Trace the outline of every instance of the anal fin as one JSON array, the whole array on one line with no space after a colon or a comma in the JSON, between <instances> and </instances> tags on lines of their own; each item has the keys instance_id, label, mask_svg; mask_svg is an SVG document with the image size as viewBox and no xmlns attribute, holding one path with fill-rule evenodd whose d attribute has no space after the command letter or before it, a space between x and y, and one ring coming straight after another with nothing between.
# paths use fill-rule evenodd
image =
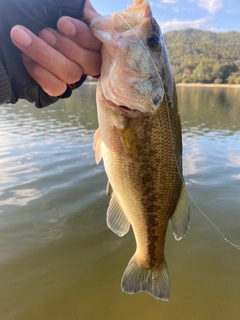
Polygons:
<instances>
[{"instance_id":1,"label":"anal fin","mask_svg":"<svg viewBox=\"0 0 240 320\"><path fill-rule=\"evenodd\" d=\"M107 212L107 224L110 229L119 236L123 236L129 231L130 225L130 224L125 215L121 207L118 202L117 198L113 192L111 198Z\"/></svg>"}]
</instances>

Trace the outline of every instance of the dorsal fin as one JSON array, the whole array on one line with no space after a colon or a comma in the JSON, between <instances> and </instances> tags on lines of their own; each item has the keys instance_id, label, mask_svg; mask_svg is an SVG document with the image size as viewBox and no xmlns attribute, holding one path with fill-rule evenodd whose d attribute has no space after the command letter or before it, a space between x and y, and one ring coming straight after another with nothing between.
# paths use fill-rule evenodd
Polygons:
<instances>
[{"instance_id":1,"label":"dorsal fin","mask_svg":"<svg viewBox=\"0 0 240 320\"><path fill-rule=\"evenodd\" d=\"M173 215L170 220L170 223L172 228L173 234L176 240L180 240L186 235L188 230L190 226L190 215L189 206L188 195L186 187L183 181L182 186L181 193L176 207Z\"/></svg>"}]
</instances>

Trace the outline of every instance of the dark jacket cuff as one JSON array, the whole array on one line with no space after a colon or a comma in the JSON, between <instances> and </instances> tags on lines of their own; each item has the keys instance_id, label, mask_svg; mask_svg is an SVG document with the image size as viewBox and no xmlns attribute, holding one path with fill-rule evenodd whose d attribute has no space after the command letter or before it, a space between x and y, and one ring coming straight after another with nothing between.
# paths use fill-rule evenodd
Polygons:
<instances>
[{"instance_id":1,"label":"dark jacket cuff","mask_svg":"<svg viewBox=\"0 0 240 320\"><path fill-rule=\"evenodd\" d=\"M4 68L0 62L0 104L6 103L10 101L11 95L11 88L10 83Z\"/></svg>"},{"instance_id":2,"label":"dark jacket cuff","mask_svg":"<svg viewBox=\"0 0 240 320\"><path fill-rule=\"evenodd\" d=\"M67 85L67 88L65 92L60 96L58 97L61 98L67 98L71 96L72 95L72 91L78 88L83 84L87 77L87 75L82 75L81 79L77 82L73 84L69 85Z\"/></svg>"}]
</instances>

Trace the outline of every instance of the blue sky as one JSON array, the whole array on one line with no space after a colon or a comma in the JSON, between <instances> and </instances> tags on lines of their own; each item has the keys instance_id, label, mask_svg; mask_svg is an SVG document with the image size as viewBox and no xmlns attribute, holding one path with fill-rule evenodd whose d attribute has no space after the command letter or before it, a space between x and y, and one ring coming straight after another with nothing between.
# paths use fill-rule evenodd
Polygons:
<instances>
[{"instance_id":1,"label":"blue sky","mask_svg":"<svg viewBox=\"0 0 240 320\"><path fill-rule=\"evenodd\" d=\"M156 1L149 1L154 17L158 22L163 32L168 32L166 31L184 29L189 27L198 29L216 31L240 31L240 0L158 0ZM131 4L132 0L91 0L91 2L100 14L107 15L115 11L121 11L127 8L127 4Z\"/></svg>"}]
</instances>

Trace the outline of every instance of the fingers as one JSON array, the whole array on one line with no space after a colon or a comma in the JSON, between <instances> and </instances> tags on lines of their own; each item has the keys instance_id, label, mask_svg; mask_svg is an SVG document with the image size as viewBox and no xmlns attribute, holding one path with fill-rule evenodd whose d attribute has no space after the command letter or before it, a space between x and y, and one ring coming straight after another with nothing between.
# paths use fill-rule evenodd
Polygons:
<instances>
[{"instance_id":1,"label":"fingers","mask_svg":"<svg viewBox=\"0 0 240 320\"><path fill-rule=\"evenodd\" d=\"M86 0L85 6L84 9L84 13L83 20L90 20L96 17L100 16L100 14L95 10L90 1L91 0Z\"/></svg>"},{"instance_id":2,"label":"fingers","mask_svg":"<svg viewBox=\"0 0 240 320\"><path fill-rule=\"evenodd\" d=\"M68 38L63 36L55 30L51 29L44 29L39 33L39 37L59 52L63 55L68 59L72 61L81 67L83 73L92 76L96 75L100 73L100 69L101 61L100 54L96 51L86 49L80 46L76 43ZM81 40L78 41L81 43Z\"/></svg>"},{"instance_id":3,"label":"fingers","mask_svg":"<svg viewBox=\"0 0 240 320\"><path fill-rule=\"evenodd\" d=\"M42 88L45 92L51 96L57 96L55 97L62 95L66 90L67 86L65 82L61 80L52 73L50 72L39 64L32 60L27 56L23 53L22 57L25 67L31 76Z\"/></svg>"},{"instance_id":4,"label":"fingers","mask_svg":"<svg viewBox=\"0 0 240 320\"><path fill-rule=\"evenodd\" d=\"M101 47L101 43L93 34L88 26L83 22L79 20L69 17L64 17L66 16L59 18L57 25L59 32L63 35L67 37L77 43L81 47L89 50L100 51Z\"/></svg>"},{"instance_id":5,"label":"fingers","mask_svg":"<svg viewBox=\"0 0 240 320\"><path fill-rule=\"evenodd\" d=\"M56 50L54 49L45 42L23 26L14 26L11 31L11 38L14 44L24 53L30 58L43 67L48 70L59 78L67 83L75 83L80 79L82 74L82 70L80 66L72 61L66 59L66 57Z\"/></svg>"},{"instance_id":6,"label":"fingers","mask_svg":"<svg viewBox=\"0 0 240 320\"><path fill-rule=\"evenodd\" d=\"M43 89L47 93L52 96L59 96L65 92L66 88L66 84L72 84L79 81L83 74L94 76L100 74L101 60L100 52L101 46L101 42L95 38L90 29L84 22L68 17L61 17L58 22L58 26L59 32L55 30L48 28L43 29L37 36L28 29L22 26L14 26L11 31L11 37L12 41L23 53L23 62L27 70L32 77Z\"/></svg>"}]
</instances>

